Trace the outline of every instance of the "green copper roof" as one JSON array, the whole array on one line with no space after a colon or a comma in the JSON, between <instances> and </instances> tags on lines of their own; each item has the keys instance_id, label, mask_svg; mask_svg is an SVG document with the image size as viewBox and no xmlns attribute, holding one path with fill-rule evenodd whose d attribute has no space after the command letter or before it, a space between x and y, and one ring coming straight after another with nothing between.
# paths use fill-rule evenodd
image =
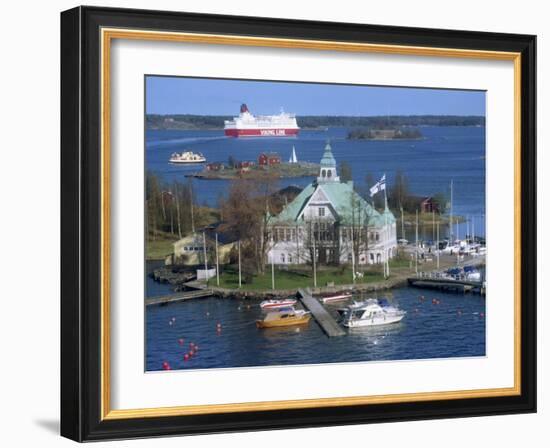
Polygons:
<instances>
[{"instance_id":1,"label":"green copper roof","mask_svg":"<svg viewBox=\"0 0 550 448\"><path fill-rule=\"evenodd\" d=\"M270 224L295 225L304 223L300 216L302 211L309 201L314 192L319 188L325 195L334 208L339 218L340 223L344 225L351 225L353 221L357 225L368 223L369 226L380 227L384 226L386 222L391 223L395 221L393 214L388 210L382 214L377 211L357 193L353 190L353 182L333 182L318 185L314 183L308 185L292 202L287 205L279 215L275 216L270 219Z\"/></svg>"},{"instance_id":2,"label":"green copper roof","mask_svg":"<svg viewBox=\"0 0 550 448\"><path fill-rule=\"evenodd\" d=\"M330 143L327 142L323 155L323 156L320 163L322 167L336 167L336 161L333 156L331 148Z\"/></svg>"}]
</instances>

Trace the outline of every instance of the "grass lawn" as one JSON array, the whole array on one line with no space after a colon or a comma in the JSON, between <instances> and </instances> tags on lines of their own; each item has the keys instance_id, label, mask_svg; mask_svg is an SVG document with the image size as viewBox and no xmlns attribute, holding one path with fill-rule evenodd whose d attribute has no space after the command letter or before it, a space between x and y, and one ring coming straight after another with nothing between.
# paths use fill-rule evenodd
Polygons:
<instances>
[{"instance_id":1,"label":"grass lawn","mask_svg":"<svg viewBox=\"0 0 550 448\"><path fill-rule=\"evenodd\" d=\"M173 252L173 244L178 238L168 234L158 234L155 240L149 239L146 243L146 260L157 260L164 259L165 257Z\"/></svg>"},{"instance_id":2,"label":"grass lawn","mask_svg":"<svg viewBox=\"0 0 550 448\"><path fill-rule=\"evenodd\" d=\"M283 290L289 289L296 289L310 286L313 287L313 275L311 271L295 270L283 270L275 269L275 288ZM317 272L317 286L325 286L330 282L334 282L335 285L348 284L352 284L352 273L351 268L324 268ZM272 288L271 270L268 266L266 273L262 275L258 275L253 277L252 283L244 283L244 276L241 290L267 290ZM227 267L220 277L220 287L231 289L238 289L238 271L233 267ZM368 283L384 280L380 272L366 272L364 277L356 280L356 283ZM215 284L215 279L210 280Z\"/></svg>"}]
</instances>

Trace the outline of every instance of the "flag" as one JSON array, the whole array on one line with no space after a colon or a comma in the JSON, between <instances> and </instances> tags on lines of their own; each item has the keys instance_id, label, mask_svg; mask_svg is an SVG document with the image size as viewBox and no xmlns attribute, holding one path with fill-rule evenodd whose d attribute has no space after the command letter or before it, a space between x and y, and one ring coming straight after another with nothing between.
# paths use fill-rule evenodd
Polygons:
<instances>
[{"instance_id":1,"label":"flag","mask_svg":"<svg viewBox=\"0 0 550 448\"><path fill-rule=\"evenodd\" d=\"M374 186L370 188L370 196L372 197L378 192L386 189L386 178L385 173L381 178Z\"/></svg>"}]
</instances>

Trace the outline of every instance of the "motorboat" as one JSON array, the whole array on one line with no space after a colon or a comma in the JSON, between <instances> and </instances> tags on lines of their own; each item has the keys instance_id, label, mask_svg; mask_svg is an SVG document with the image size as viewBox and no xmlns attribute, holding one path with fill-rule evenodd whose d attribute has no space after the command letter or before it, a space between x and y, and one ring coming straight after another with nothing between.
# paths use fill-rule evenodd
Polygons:
<instances>
[{"instance_id":1,"label":"motorboat","mask_svg":"<svg viewBox=\"0 0 550 448\"><path fill-rule=\"evenodd\" d=\"M360 302L356 302L338 311L342 319L342 325L349 328L375 326L393 324L401 321L405 315L406 312L391 304L385 299L371 299Z\"/></svg>"},{"instance_id":2,"label":"motorboat","mask_svg":"<svg viewBox=\"0 0 550 448\"><path fill-rule=\"evenodd\" d=\"M333 295L331 295L320 298L320 301L325 304L335 302L343 301L352 298L352 293L350 292L343 292Z\"/></svg>"},{"instance_id":3,"label":"motorboat","mask_svg":"<svg viewBox=\"0 0 550 448\"><path fill-rule=\"evenodd\" d=\"M308 324L311 317L310 313L304 310L297 310L292 307L288 307L268 312L264 318L256 321L257 328L267 328L301 325Z\"/></svg>"},{"instance_id":4,"label":"motorboat","mask_svg":"<svg viewBox=\"0 0 550 448\"><path fill-rule=\"evenodd\" d=\"M464 273L466 280L471 281L477 281L477 282L481 281L481 272L474 267L472 266L465 266L464 269Z\"/></svg>"},{"instance_id":5,"label":"motorboat","mask_svg":"<svg viewBox=\"0 0 550 448\"><path fill-rule=\"evenodd\" d=\"M275 299L265 300L260 303L260 307L264 310L267 310L283 308L292 306L296 304L297 300L292 298L289 298L285 299Z\"/></svg>"},{"instance_id":6,"label":"motorboat","mask_svg":"<svg viewBox=\"0 0 550 448\"><path fill-rule=\"evenodd\" d=\"M202 153L195 153L191 151L185 151L181 153L174 152L171 156L169 160L170 163L183 164L193 164L202 163L206 162L206 158L204 157Z\"/></svg>"}]
</instances>

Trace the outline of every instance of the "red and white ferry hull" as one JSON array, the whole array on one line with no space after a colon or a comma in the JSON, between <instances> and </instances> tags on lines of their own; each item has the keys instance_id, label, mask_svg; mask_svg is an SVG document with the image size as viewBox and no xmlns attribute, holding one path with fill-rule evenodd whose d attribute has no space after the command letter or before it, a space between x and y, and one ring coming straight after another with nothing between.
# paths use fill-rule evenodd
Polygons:
<instances>
[{"instance_id":1,"label":"red and white ferry hull","mask_svg":"<svg viewBox=\"0 0 550 448\"><path fill-rule=\"evenodd\" d=\"M274 129L237 129L232 128L228 129L225 129L225 135L232 137L285 137L296 136L299 130L298 128L284 129L286 128Z\"/></svg>"}]
</instances>

